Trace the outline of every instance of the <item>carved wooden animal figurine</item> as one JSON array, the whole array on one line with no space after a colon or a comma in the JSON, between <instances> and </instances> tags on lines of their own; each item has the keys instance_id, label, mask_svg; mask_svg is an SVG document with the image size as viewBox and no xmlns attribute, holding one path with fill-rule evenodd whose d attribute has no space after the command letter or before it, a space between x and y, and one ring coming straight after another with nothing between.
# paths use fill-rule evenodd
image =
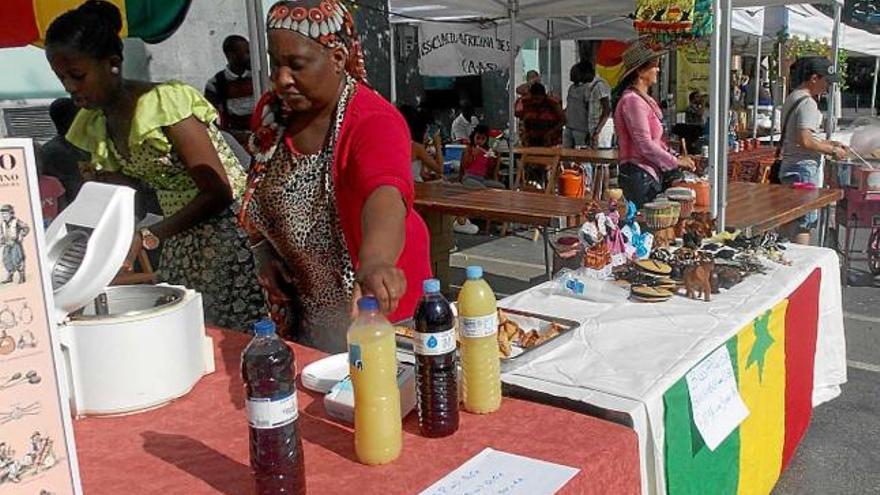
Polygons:
<instances>
[{"instance_id":1,"label":"carved wooden animal figurine","mask_svg":"<svg viewBox=\"0 0 880 495\"><path fill-rule=\"evenodd\" d=\"M710 302L712 292L711 279L714 268L714 262L706 262L689 266L684 271L683 278L687 297L693 299L703 298L706 302Z\"/></svg>"}]
</instances>

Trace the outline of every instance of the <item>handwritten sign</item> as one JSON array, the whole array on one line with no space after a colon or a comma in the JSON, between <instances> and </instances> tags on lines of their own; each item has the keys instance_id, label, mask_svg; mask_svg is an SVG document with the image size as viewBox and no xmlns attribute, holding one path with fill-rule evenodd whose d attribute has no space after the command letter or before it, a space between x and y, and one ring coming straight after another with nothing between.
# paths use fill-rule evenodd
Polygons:
<instances>
[{"instance_id":1,"label":"handwritten sign","mask_svg":"<svg viewBox=\"0 0 880 495\"><path fill-rule=\"evenodd\" d=\"M749 413L739 393L729 352L726 347L721 347L704 360L686 375L686 379L690 395L694 422L708 448L713 451L739 426Z\"/></svg>"},{"instance_id":2,"label":"handwritten sign","mask_svg":"<svg viewBox=\"0 0 880 495\"><path fill-rule=\"evenodd\" d=\"M421 23L419 34L419 73L425 76L441 76L448 77L474 75L506 69L509 64L510 47L509 34L501 32L495 27L487 28L472 24Z\"/></svg>"},{"instance_id":3,"label":"handwritten sign","mask_svg":"<svg viewBox=\"0 0 880 495\"><path fill-rule=\"evenodd\" d=\"M419 494L422 495L550 495L555 493L578 473L579 469L502 452L487 448L472 458L460 467Z\"/></svg>"},{"instance_id":4,"label":"handwritten sign","mask_svg":"<svg viewBox=\"0 0 880 495\"><path fill-rule=\"evenodd\" d=\"M0 139L0 279L0 494L22 493L64 495L81 493L66 384L60 349L47 310L52 307L52 289L42 254L45 250L41 204L32 142L28 139Z\"/></svg>"}]
</instances>

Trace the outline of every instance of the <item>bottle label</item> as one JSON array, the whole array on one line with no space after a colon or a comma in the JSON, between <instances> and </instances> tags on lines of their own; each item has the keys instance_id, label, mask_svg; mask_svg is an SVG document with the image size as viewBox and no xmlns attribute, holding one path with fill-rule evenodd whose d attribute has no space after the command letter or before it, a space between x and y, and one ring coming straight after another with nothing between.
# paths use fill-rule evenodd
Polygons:
<instances>
[{"instance_id":1,"label":"bottle label","mask_svg":"<svg viewBox=\"0 0 880 495\"><path fill-rule=\"evenodd\" d=\"M463 338L479 338L491 336L497 333L498 322L497 313L492 314L480 317L461 317L461 332Z\"/></svg>"},{"instance_id":2,"label":"bottle label","mask_svg":"<svg viewBox=\"0 0 880 495\"><path fill-rule=\"evenodd\" d=\"M246 402L246 407L249 423L251 427L259 429L271 429L286 426L294 422L298 417L298 406L296 394L294 393L285 397L272 399L266 398L248 398Z\"/></svg>"},{"instance_id":3,"label":"bottle label","mask_svg":"<svg viewBox=\"0 0 880 495\"><path fill-rule=\"evenodd\" d=\"M450 328L449 330L437 333L424 333L414 332L413 342L414 346L414 351L417 355L434 356L446 354L454 351L456 347L455 328Z\"/></svg>"}]
</instances>

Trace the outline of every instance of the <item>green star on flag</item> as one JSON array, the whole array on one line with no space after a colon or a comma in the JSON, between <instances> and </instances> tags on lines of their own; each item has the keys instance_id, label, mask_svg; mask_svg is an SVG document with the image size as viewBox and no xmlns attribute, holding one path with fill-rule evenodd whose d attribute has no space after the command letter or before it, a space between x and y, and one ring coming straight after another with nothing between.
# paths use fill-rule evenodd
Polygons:
<instances>
[{"instance_id":1,"label":"green star on flag","mask_svg":"<svg viewBox=\"0 0 880 495\"><path fill-rule=\"evenodd\" d=\"M763 373L766 355L768 350L775 341L769 333L769 323L771 312L767 311L766 313L755 320L754 331L756 338L747 360L746 369L749 369L753 364L758 363L759 382L763 380Z\"/></svg>"}]
</instances>

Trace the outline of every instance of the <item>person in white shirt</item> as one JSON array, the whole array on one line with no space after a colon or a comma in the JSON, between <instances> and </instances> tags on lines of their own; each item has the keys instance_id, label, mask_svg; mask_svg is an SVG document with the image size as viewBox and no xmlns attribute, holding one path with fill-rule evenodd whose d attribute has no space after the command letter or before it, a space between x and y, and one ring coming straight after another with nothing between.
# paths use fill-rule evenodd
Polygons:
<instances>
[{"instance_id":1,"label":"person in white shirt","mask_svg":"<svg viewBox=\"0 0 880 495\"><path fill-rule=\"evenodd\" d=\"M587 86L586 90L589 110L588 119L588 129L590 137L589 145L593 148L610 148L613 134L613 126L608 125L612 113L611 96L611 87L604 79L597 75L593 64L588 61L582 62Z\"/></svg>"},{"instance_id":2,"label":"person in white shirt","mask_svg":"<svg viewBox=\"0 0 880 495\"><path fill-rule=\"evenodd\" d=\"M470 140L470 135L479 123L479 119L475 116L473 107L469 105L462 106L461 112L452 123L451 132L451 138L453 142L460 143L466 143Z\"/></svg>"}]
</instances>

